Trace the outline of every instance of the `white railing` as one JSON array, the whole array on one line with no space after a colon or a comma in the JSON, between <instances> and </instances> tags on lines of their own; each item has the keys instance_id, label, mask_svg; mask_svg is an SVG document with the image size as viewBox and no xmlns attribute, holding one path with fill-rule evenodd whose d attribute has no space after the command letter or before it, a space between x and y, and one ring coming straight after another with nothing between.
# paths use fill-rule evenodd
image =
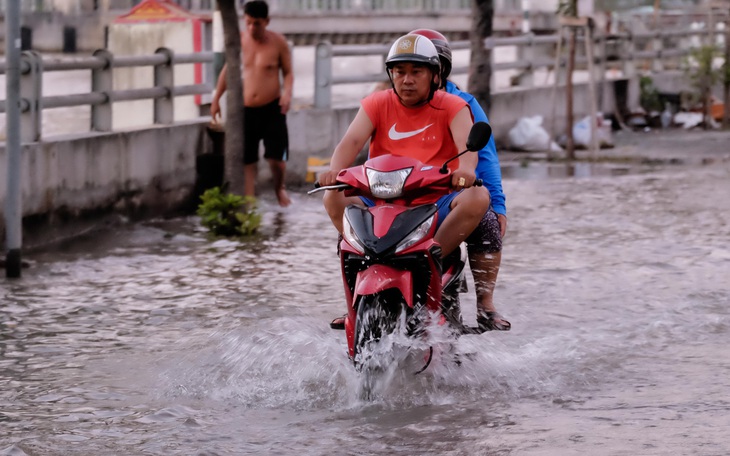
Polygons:
<instances>
[{"instance_id":1,"label":"white railing","mask_svg":"<svg viewBox=\"0 0 730 456\"><path fill-rule=\"evenodd\" d=\"M410 12L422 14L427 13L457 11L464 12L470 9L471 0L268 0L273 14L280 14L284 13L293 14L345 13L369 12L390 13L397 13Z\"/></svg>"},{"instance_id":2,"label":"white railing","mask_svg":"<svg viewBox=\"0 0 730 456\"><path fill-rule=\"evenodd\" d=\"M596 79L603 80L609 65L616 67L624 77L634 77L638 67L654 72L662 71L667 67L681 67L681 57L688 56L694 46L723 39L721 31L694 30L688 29L662 31L630 34L626 33L608 36L602 34L593 36ZM501 47L516 47L516 58L509 61L494 61L495 52L491 52L493 75L506 70L517 74L512 78L520 88L534 86L534 75L537 70L557 71L557 80L564 80L567 55L556 58L559 35L541 35L527 34L515 37L491 37L485 40L485 46L493 51ZM333 59L340 57L366 57L381 56L383 60L389 49L389 45L334 45L329 42L322 42L317 45L315 57L314 106L318 108L330 108L332 104L332 90L334 85L360 83L376 83L388 80L385 72L356 75L341 75L333 73ZM589 60L580 52L583 46L579 45L575 64L584 68ZM471 44L466 41L451 42L453 51L469 49ZM468 66L454 64L452 75L468 75ZM567 49L564 41L561 49Z\"/></svg>"},{"instance_id":3,"label":"white railing","mask_svg":"<svg viewBox=\"0 0 730 456\"><path fill-rule=\"evenodd\" d=\"M268 0L271 14L297 14L338 13L347 14L360 11L379 11L385 13L412 12L421 14L448 11L457 11L464 12L470 9L471 0ZM8 1L20 1L21 11L26 12L49 12L58 10L68 14L76 14L86 11L101 9L102 2L94 3L81 0L67 0L63 2L48 0L0 0L0 15L4 9L4 4ZM173 0L184 8L195 11L214 11L216 0ZM139 4L142 0L108 0L106 7L111 10L128 10ZM515 6L519 0L497 0L495 8L504 5Z\"/></svg>"},{"instance_id":4,"label":"white railing","mask_svg":"<svg viewBox=\"0 0 730 456\"><path fill-rule=\"evenodd\" d=\"M115 56L105 50L96 51L93 55L66 60L46 59L36 52L23 52L21 67L21 137L23 142L37 141L43 137L41 116L44 109L81 106L91 106L90 131L112 131L112 104L133 100L152 100L153 122L157 124L168 124L174 122L173 99L178 96L193 95L209 96L214 89L212 71L206 71L205 83L175 86L172 67L178 64L204 64L211 68L215 53L176 54L163 48L153 55L141 56ZM596 80L603 81L609 65L624 77L631 78L640 70L657 72L674 67L678 68L682 57L687 56L691 48L717 38L702 30L671 30L664 32L607 36L596 36ZM558 35L537 36L526 35L517 37L487 39L485 43L488 48L513 47L516 58L508 61L492 61L493 75L510 71L514 83L522 87L529 87L536 84L534 76L537 71L553 71L556 78L564 77L565 56L555 59ZM335 86L347 84L370 84L387 80L384 71L369 74L345 75L340 65L333 65L333 60L340 57L371 58L376 55L382 60L388 49L388 45L338 45L319 43L314 58L314 83L313 100L315 108L332 109L332 91ZM91 88L88 93L68 95L47 96L42 93L44 73L85 69L91 72ZM153 68L154 79L150 87L114 91L113 68L144 66ZM468 74L468 57L460 61L454 60L453 76ZM453 53L468 52L469 41L452 42ZM576 59L579 68L585 68L588 59L580 53ZM6 112L5 100L0 100L0 113ZM0 59L0 74L5 73L5 61ZM505 90L492 83L492 92Z\"/></svg>"},{"instance_id":5,"label":"white railing","mask_svg":"<svg viewBox=\"0 0 730 456\"><path fill-rule=\"evenodd\" d=\"M21 142L33 142L42 139L42 127L41 116L43 109L82 106L91 106L91 131L112 131L112 104L118 102L153 99L153 123L158 124L170 124L174 122L174 98L179 96L206 95L212 93L213 87L210 83L182 85L174 85L174 66L178 64L213 64L214 52L206 52L187 54L177 54L166 48L159 48L155 54L143 56L114 56L110 51L102 50L95 51L92 56L75 58L71 61L61 61L45 60L38 52L28 51L23 53L21 59L21 100L20 104L21 118ZM44 74L51 71L91 70L91 92L71 95L44 96L42 92ZM118 68L152 66L154 73L152 87L121 90L113 90L113 70ZM0 100L0 113L6 113L6 100ZM3 59L0 63L0 74L6 73L6 64ZM212 81L213 77L207 77L207 81Z\"/></svg>"}]
</instances>

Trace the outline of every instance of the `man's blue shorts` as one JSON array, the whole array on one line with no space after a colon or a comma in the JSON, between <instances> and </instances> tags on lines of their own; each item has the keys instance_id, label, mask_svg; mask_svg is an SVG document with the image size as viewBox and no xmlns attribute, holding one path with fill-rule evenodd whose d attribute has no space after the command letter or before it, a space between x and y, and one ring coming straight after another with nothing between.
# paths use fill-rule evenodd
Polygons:
<instances>
[{"instance_id":1,"label":"man's blue shorts","mask_svg":"<svg viewBox=\"0 0 730 456\"><path fill-rule=\"evenodd\" d=\"M441 226L440 225L446 217L450 213L451 209L450 205L453 200L462 190L450 193L439 198L435 203L438 209L437 228ZM367 207L372 207L376 204L371 199L364 197L359 197Z\"/></svg>"}]
</instances>

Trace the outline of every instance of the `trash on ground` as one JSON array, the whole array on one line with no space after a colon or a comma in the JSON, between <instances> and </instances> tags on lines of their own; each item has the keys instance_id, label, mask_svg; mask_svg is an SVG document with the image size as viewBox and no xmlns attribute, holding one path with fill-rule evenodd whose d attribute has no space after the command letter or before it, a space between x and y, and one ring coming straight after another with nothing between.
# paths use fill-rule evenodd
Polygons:
<instances>
[{"instance_id":1,"label":"trash on ground","mask_svg":"<svg viewBox=\"0 0 730 456\"><path fill-rule=\"evenodd\" d=\"M542 127L543 117L539 115L520 118L512 129L508 132L508 137L510 148L514 150L531 151L546 151L561 152L562 148L554 141L552 141L548 132Z\"/></svg>"},{"instance_id":2,"label":"trash on ground","mask_svg":"<svg viewBox=\"0 0 730 456\"><path fill-rule=\"evenodd\" d=\"M702 113L690 112L686 112L682 111L684 112L679 112L674 115L674 123L681 126L686 129L690 129L699 125L703 122L703 117Z\"/></svg>"},{"instance_id":3,"label":"trash on ground","mask_svg":"<svg viewBox=\"0 0 730 456\"><path fill-rule=\"evenodd\" d=\"M597 113L595 118L596 132L599 148L610 148L614 147L610 120L604 118L603 113ZM576 147L590 148L591 144L591 116L586 116L578 122L573 125L573 135L574 143Z\"/></svg>"}]
</instances>

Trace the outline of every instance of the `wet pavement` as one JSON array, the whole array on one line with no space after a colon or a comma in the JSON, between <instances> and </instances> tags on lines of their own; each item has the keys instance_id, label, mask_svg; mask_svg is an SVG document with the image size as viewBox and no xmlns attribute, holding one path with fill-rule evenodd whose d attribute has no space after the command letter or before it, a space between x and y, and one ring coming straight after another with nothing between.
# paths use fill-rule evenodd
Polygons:
<instances>
[{"instance_id":1,"label":"wet pavement","mask_svg":"<svg viewBox=\"0 0 730 456\"><path fill-rule=\"evenodd\" d=\"M528 160L528 154L504 152L505 183L510 222L495 301L514 326L511 332L462 337L457 349L474 355L459 367L442 356L422 375L396 374L371 404L357 399L359 380L345 354L344 334L329 330L327 323L344 308L333 231L317 197L294 191L291 209L279 210L270 194L263 194L264 232L244 242L210 239L193 216L114 225L66 244L24 256L32 263L20 280L0 279L0 455L115 455L119 454L424 455L726 455L730 450L729 361L726 352L730 323L730 132L670 132L616 134L616 148L602 151L598 162L573 165ZM473 318L473 291L462 296L467 319Z\"/></svg>"}]
</instances>

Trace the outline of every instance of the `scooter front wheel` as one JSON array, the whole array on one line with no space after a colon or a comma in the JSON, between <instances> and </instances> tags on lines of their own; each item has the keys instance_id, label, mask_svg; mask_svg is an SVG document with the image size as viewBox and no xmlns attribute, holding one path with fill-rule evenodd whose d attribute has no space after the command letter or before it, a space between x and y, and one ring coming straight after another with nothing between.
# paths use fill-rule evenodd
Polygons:
<instances>
[{"instance_id":1,"label":"scooter front wheel","mask_svg":"<svg viewBox=\"0 0 730 456\"><path fill-rule=\"evenodd\" d=\"M399 318L403 309L403 299L395 293L378 293L378 294L363 296L358 299L355 326L355 355L353 359L356 369L361 373L362 385L362 399L371 400L378 380L392 361L392 353L380 344L382 339L396 330Z\"/></svg>"}]
</instances>

